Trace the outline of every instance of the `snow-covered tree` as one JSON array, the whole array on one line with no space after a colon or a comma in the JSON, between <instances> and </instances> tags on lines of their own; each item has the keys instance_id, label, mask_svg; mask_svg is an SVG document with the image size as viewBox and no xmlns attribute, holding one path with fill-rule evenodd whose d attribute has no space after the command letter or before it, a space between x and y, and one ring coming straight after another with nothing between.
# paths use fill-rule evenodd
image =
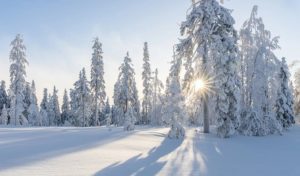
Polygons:
<instances>
[{"instance_id":1,"label":"snow-covered tree","mask_svg":"<svg viewBox=\"0 0 300 176\"><path fill-rule=\"evenodd\" d=\"M26 48L20 35L18 34L14 40L11 43L12 48L10 52L10 61L12 62L10 66L10 79L11 83L9 92L11 101L10 104L10 114L9 112L10 120L10 124L17 125L23 125L27 124L27 120L24 116L23 114L24 110L24 93L26 85L26 79L25 81L26 73L26 66L28 63L25 52Z\"/></svg>"},{"instance_id":2,"label":"snow-covered tree","mask_svg":"<svg viewBox=\"0 0 300 176\"><path fill-rule=\"evenodd\" d=\"M76 112L79 106L78 107L79 101L77 95L76 96L75 91L74 89L70 89L70 117L69 121L70 125L79 126L79 124L77 122L80 120L77 120L77 116Z\"/></svg>"},{"instance_id":3,"label":"snow-covered tree","mask_svg":"<svg viewBox=\"0 0 300 176\"><path fill-rule=\"evenodd\" d=\"M296 70L296 71L294 75L294 107L295 115L297 115L297 117L300 113L300 69Z\"/></svg>"},{"instance_id":4,"label":"snow-covered tree","mask_svg":"<svg viewBox=\"0 0 300 176\"><path fill-rule=\"evenodd\" d=\"M141 118L140 111L140 103L138 95L138 92L135 80L133 83L133 93L132 97L134 101L133 102L132 107L133 105L133 111L135 115L136 121Z\"/></svg>"},{"instance_id":5,"label":"snow-covered tree","mask_svg":"<svg viewBox=\"0 0 300 176\"><path fill-rule=\"evenodd\" d=\"M42 121L42 125L44 126L48 126L50 125L48 115L48 106L49 102L48 97L48 89L46 88L44 88L43 93L43 98L40 105L40 117Z\"/></svg>"},{"instance_id":6,"label":"snow-covered tree","mask_svg":"<svg viewBox=\"0 0 300 176\"><path fill-rule=\"evenodd\" d=\"M105 103L106 94L105 89L104 73L102 51L102 44L100 43L98 38L96 38L94 42L93 49L92 59L91 70L91 83L90 81L91 87L91 91L93 99L93 111L95 111L95 115L92 124L95 125L99 125L99 111L104 107Z\"/></svg>"},{"instance_id":7,"label":"snow-covered tree","mask_svg":"<svg viewBox=\"0 0 300 176\"><path fill-rule=\"evenodd\" d=\"M79 80L74 83L74 91L72 92L76 102L74 111L75 125L78 126L89 126L90 124L92 112L91 109L91 95L90 90L89 83L87 79L85 69L83 68L79 75Z\"/></svg>"},{"instance_id":8,"label":"snow-covered tree","mask_svg":"<svg viewBox=\"0 0 300 176\"><path fill-rule=\"evenodd\" d=\"M151 74L151 70L149 57L148 44L147 42L144 43L143 56L143 69L142 73L143 87L143 92L142 111L142 123L147 124L150 122L151 113L150 113L152 108L151 105L151 98L152 94L151 79L152 79Z\"/></svg>"},{"instance_id":9,"label":"snow-covered tree","mask_svg":"<svg viewBox=\"0 0 300 176\"><path fill-rule=\"evenodd\" d=\"M120 101L119 102L120 94L120 88L119 90L120 84L120 80L118 79L114 86L114 90L113 99L114 105L112 109L112 120L115 125L119 126L123 125L124 121L124 115L122 105Z\"/></svg>"},{"instance_id":10,"label":"snow-covered tree","mask_svg":"<svg viewBox=\"0 0 300 176\"><path fill-rule=\"evenodd\" d=\"M120 71L117 82L116 81L114 92L114 104L119 115L119 118L124 118L118 120L119 122L117 123L125 125L124 126L124 130L133 130L134 128L134 124L139 114L139 103L136 85L135 78L134 79L135 74L129 53L127 51L127 54L122 64L119 69Z\"/></svg>"},{"instance_id":11,"label":"snow-covered tree","mask_svg":"<svg viewBox=\"0 0 300 176\"><path fill-rule=\"evenodd\" d=\"M6 106L4 103L0 117L0 125L7 125L8 119L8 113L6 107Z\"/></svg>"},{"instance_id":12,"label":"snow-covered tree","mask_svg":"<svg viewBox=\"0 0 300 176\"><path fill-rule=\"evenodd\" d=\"M105 105L104 109L103 107L103 112L105 115L106 116L111 113L111 108L109 103L109 99L107 98Z\"/></svg>"},{"instance_id":13,"label":"snow-covered tree","mask_svg":"<svg viewBox=\"0 0 300 176\"><path fill-rule=\"evenodd\" d=\"M283 128L286 129L291 126L295 122L294 118L293 103L292 91L289 85L290 74L289 71L288 67L286 63L285 58L282 58L282 59L279 76L280 87L279 87L277 95L277 99L275 107L277 120L279 120Z\"/></svg>"},{"instance_id":14,"label":"snow-covered tree","mask_svg":"<svg viewBox=\"0 0 300 176\"><path fill-rule=\"evenodd\" d=\"M54 85L53 92L53 93L50 97L49 95L48 112L48 116L50 124L50 126L55 125L57 126L62 125L61 120L61 115L59 106L58 95L57 96L58 91Z\"/></svg>"},{"instance_id":15,"label":"snow-covered tree","mask_svg":"<svg viewBox=\"0 0 300 176\"><path fill-rule=\"evenodd\" d=\"M9 103L8 100L8 94L7 96L5 81L1 81L0 90L0 112L2 112L2 109L5 105L6 107L7 108Z\"/></svg>"},{"instance_id":16,"label":"snow-covered tree","mask_svg":"<svg viewBox=\"0 0 300 176\"><path fill-rule=\"evenodd\" d=\"M170 124L171 128L168 135L171 138L183 138L185 135L185 131L182 125L184 120L185 120L186 116L184 108L184 98L182 95L180 83L180 74L181 60L174 57L171 67L170 72L168 79L169 84L168 82L166 89L165 102L163 113L163 118L165 122Z\"/></svg>"},{"instance_id":17,"label":"snow-covered tree","mask_svg":"<svg viewBox=\"0 0 300 176\"><path fill-rule=\"evenodd\" d=\"M153 89L153 94L151 98L151 105L152 109L151 114L151 124L154 125L162 125L163 122L162 117L162 102L163 97L162 92L164 87L162 82L158 77L158 69L155 69L153 80L151 82L151 86Z\"/></svg>"},{"instance_id":18,"label":"snow-covered tree","mask_svg":"<svg viewBox=\"0 0 300 176\"><path fill-rule=\"evenodd\" d=\"M29 82L26 82L26 84L25 89L23 94L24 96L24 101L23 99L24 105L24 109L23 114L28 121L28 114L29 114L28 110L31 103L31 92L32 94L31 86Z\"/></svg>"},{"instance_id":19,"label":"snow-covered tree","mask_svg":"<svg viewBox=\"0 0 300 176\"><path fill-rule=\"evenodd\" d=\"M279 48L278 43L278 37L271 38L271 33L265 29L263 21L257 14L258 7L254 5L250 18L244 24L240 32L241 48L241 61L240 65L241 87L242 94L241 101L241 122L240 129L241 133L248 135L261 136L278 132L280 132L280 126L276 120L275 115L272 111L276 97L277 85L275 85L277 76L275 73L278 68L278 64L280 63L272 51Z\"/></svg>"},{"instance_id":20,"label":"snow-covered tree","mask_svg":"<svg viewBox=\"0 0 300 176\"><path fill-rule=\"evenodd\" d=\"M125 113L124 116L124 129L125 131L129 131L134 130L135 126L134 125L136 121L136 113L134 109L132 108L134 107L129 107Z\"/></svg>"},{"instance_id":21,"label":"snow-covered tree","mask_svg":"<svg viewBox=\"0 0 300 176\"><path fill-rule=\"evenodd\" d=\"M228 137L233 134L238 126L238 90L237 85L238 79L236 75L237 55L237 49L236 44L237 38L237 34L233 26L235 22L229 10L223 7L215 0L201 0L195 3L194 3L186 19L181 26L181 33L185 38L180 40L180 42L177 46L177 51L180 58L185 58L187 73L185 80L195 80L200 79L202 75L212 75L216 81L214 81L215 97L215 111L217 124L217 132L220 137ZM204 131L208 133L209 120L208 115L204 115ZM205 114L208 114L207 98L203 98L203 105ZM186 81L185 86L186 91L189 87L187 83L192 83L187 81ZM191 69L193 65L195 69Z\"/></svg>"},{"instance_id":22,"label":"snow-covered tree","mask_svg":"<svg viewBox=\"0 0 300 176\"><path fill-rule=\"evenodd\" d=\"M61 109L62 113L61 114L62 125L71 125L71 121L70 123L71 120L70 117L71 119L70 108L70 104L68 94L66 88L64 91L63 99L63 103Z\"/></svg>"},{"instance_id":23,"label":"snow-covered tree","mask_svg":"<svg viewBox=\"0 0 300 176\"><path fill-rule=\"evenodd\" d=\"M29 124L34 126L38 126L42 125L42 120L40 115L38 106L37 101L36 92L35 83L33 80L31 86L30 91L30 101L29 99L30 104L27 111L28 111L28 118Z\"/></svg>"}]
</instances>

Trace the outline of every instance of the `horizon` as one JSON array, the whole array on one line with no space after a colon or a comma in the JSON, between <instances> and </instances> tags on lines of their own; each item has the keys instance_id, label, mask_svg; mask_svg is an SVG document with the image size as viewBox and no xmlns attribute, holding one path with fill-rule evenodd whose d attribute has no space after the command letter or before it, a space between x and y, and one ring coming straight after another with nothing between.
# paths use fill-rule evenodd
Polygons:
<instances>
[{"instance_id":1,"label":"horizon","mask_svg":"<svg viewBox=\"0 0 300 176\"><path fill-rule=\"evenodd\" d=\"M187 9L190 5L190 1L177 0L157 1L142 1L135 0L125 3L124 1L108 2L91 0L84 2L79 0L71 2L67 0L41 2L33 0L31 1L13 1L2 1L0 9L0 25L4 27L0 33L0 68L1 80L5 80L7 90L10 84L9 77L9 61L10 43L19 32L22 36L26 47L26 53L29 64L26 69L27 73L27 81L35 80L37 90L38 102L40 103L43 91L45 87L52 94L53 86L57 86L60 103L62 99L64 89L70 90L77 79L80 70L85 66L89 79L93 38L98 37L103 46L103 55L106 87L106 91L112 104L113 87L118 75L118 70L128 50L133 61L140 100L142 96L142 84L141 79L143 43L148 42L152 70L158 68L160 78L164 84L168 74L169 66L172 56L172 49L174 44L178 43L180 22L185 19ZM232 14L236 22L235 28L238 32L242 24L249 17L253 5L258 5L259 9L258 13L263 19L267 30L270 30L273 36L280 36L279 43L282 49L275 52L278 58L286 57L289 64L299 58L297 39L300 35L296 30L300 25L292 23L300 14L300 2L293 0L287 2L283 0L278 0L271 2L262 2L258 0L246 1L231 0L225 1L224 6L234 10ZM13 9L18 10L18 14L10 14L10 18L3 18ZM286 25L284 29L281 24Z\"/></svg>"}]
</instances>

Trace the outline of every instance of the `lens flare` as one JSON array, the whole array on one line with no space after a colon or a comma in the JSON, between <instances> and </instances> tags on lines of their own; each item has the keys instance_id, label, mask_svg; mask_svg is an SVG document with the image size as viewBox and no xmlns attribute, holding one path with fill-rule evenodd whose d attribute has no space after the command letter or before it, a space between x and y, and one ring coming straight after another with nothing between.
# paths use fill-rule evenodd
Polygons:
<instances>
[{"instance_id":1,"label":"lens flare","mask_svg":"<svg viewBox=\"0 0 300 176\"><path fill-rule=\"evenodd\" d=\"M205 89L206 84L204 80L202 79L196 79L198 80L194 81L194 87L195 91L200 91L204 89Z\"/></svg>"}]
</instances>

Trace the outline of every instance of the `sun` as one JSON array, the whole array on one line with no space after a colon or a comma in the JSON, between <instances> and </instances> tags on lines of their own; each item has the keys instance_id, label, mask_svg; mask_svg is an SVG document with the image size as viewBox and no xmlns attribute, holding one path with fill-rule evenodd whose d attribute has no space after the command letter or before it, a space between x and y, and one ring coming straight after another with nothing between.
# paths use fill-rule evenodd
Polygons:
<instances>
[{"instance_id":1,"label":"sun","mask_svg":"<svg viewBox=\"0 0 300 176\"><path fill-rule=\"evenodd\" d=\"M206 85L205 81L202 79L197 79L196 81L195 79L194 86L195 90L198 91L205 89Z\"/></svg>"}]
</instances>

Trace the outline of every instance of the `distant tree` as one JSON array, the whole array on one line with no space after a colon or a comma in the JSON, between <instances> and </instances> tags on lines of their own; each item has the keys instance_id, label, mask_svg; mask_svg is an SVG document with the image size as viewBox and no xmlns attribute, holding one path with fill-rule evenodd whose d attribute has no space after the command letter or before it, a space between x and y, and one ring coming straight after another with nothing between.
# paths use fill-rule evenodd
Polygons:
<instances>
[{"instance_id":1,"label":"distant tree","mask_svg":"<svg viewBox=\"0 0 300 176\"><path fill-rule=\"evenodd\" d=\"M182 125L183 122L186 117L186 115L184 109L184 98L182 95L180 84L180 77L181 59L178 59L174 57L173 62L172 60L170 72L168 79L169 84L167 84L166 90L165 107L164 105L163 117L164 121L170 124L171 128L168 135L171 138L183 138L185 135L185 131Z\"/></svg>"},{"instance_id":2,"label":"distant tree","mask_svg":"<svg viewBox=\"0 0 300 176\"><path fill-rule=\"evenodd\" d=\"M151 98L151 104L152 109L151 116L151 124L154 125L162 125L163 122L162 117L162 109L163 103L162 105L163 97L162 92L164 87L162 81L159 80L158 75L158 69L155 69L154 76L151 82L151 86L153 89L153 94Z\"/></svg>"},{"instance_id":3,"label":"distant tree","mask_svg":"<svg viewBox=\"0 0 300 176\"><path fill-rule=\"evenodd\" d=\"M63 103L61 108L62 112L61 115L62 125L71 125L71 121L70 123L71 120L70 117L71 119L70 108L70 104L68 94L66 88L64 91L63 99Z\"/></svg>"},{"instance_id":4,"label":"distant tree","mask_svg":"<svg viewBox=\"0 0 300 176\"><path fill-rule=\"evenodd\" d=\"M7 125L8 121L8 113L6 107L6 106L4 103L2 110L0 118L0 125Z\"/></svg>"},{"instance_id":5,"label":"distant tree","mask_svg":"<svg viewBox=\"0 0 300 176\"><path fill-rule=\"evenodd\" d=\"M77 126L81 126L77 123L79 123L77 119L77 115L76 112L79 106L79 100L74 89L70 89L70 116L69 123L70 123L69 125Z\"/></svg>"},{"instance_id":6,"label":"distant tree","mask_svg":"<svg viewBox=\"0 0 300 176\"><path fill-rule=\"evenodd\" d=\"M127 54L122 64L119 69L120 71L118 79L115 85L114 94L114 101L116 109L118 115L123 118L118 120L119 122L117 123L125 125L124 126L124 130L133 130L134 128L134 124L136 121L137 117L139 114L139 102L138 98L136 85L135 78L134 79L135 74L129 53L127 51Z\"/></svg>"},{"instance_id":7,"label":"distant tree","mask_svg":"<svg viewBox=\"0 0 300 176\"><path fill-rule=\"evenodd\" d=\"M284 129L286 129L291 126L295 122L294 118L293 103L292 91L289 85L289 81L290 75L288 67L286 63L285 58L282 58L282 59L279 76L279 80L280 84L277 95L277 99L275 107L276 111L277 118Z\"/></svg>"},{"instance_id":8,"label":"distant tree","mask_svg":"<svg viewBox=\"0 0 300 176\"><path fill-rule=\"evenodd\" d=\"M79 80L74 83L74 93L76 104L74 111L74 115L76 126L81 126L85 127L90 125L91 117L92 113L91 108L91 94L88 79L87 81L85 69L83 68L79 75Z\"/></svg>"},{"instance_id":9,"label":"distant tree","mask_svg":"<svg viewBox=\"0 0 300 176\"><path fill-rule=\"evenodd\" d=\"M50 124L48 114L48 106L49 102L48 97L48 89L46 88L44 88L43 93L43 98L40 105L40 116L42 121L42 125L45 126L50 126Z\"/></svg>"},{"instance_id":10,"label":"distant tree","mask_svg":"<svg viewBox=\"0 0 300 176\"><path fill-rule=\"evenodd\" d=\"M94 125L99 125L99 110L103 108L105 105L106 92L105 91L104 71L102 52L102 44L100 43L98 38L96 38L94 42L93 49L92 59L91 70L91 91L93 99L93 111L95 111L95 116L92 123Z\"/></svg>"},{"instance_id":11,"label":"distant tree","mask_svg":"<svg viewBox=\"0 0 300 176\"><path fill-rule=\"evenodd\" d=\"M61 115L59 105L58 94L57 96L58 91L54 85L53 92L54 93L50 96L48 105L48 115L50 123L50 125L54 125L58 126L62 125L61 120Z\"/></svg>"},{"instance_id":12,"label":"distant tree","mask_svg":"<svg viewBox=\"0 0 300 176\"><path fill-rule=\"evenodd\" d=\"M24 116L23 111L24 113L24 93L26 85L26 79L25 81L26 73L26 66L28 63L25 52L26 48L20 35L18 34L14 40L11 43L12 48L10 52L10 61L12 62L10 66L10 79L11 83L10 88L10 100L11 98L10 107L10 114L9 112L10 120L10 124L17 125L23 125L27 124L27 120Z\"/></svg>"},{"instance_id":13,"label":"distant tree","mask_svg":"<svg viewBox=\"0 0 300 176\"><path fill-rule=\"evenodd\" d=\"M148 43L146 42L144 43L143 56L143 69L142 73L143 87L143 92L142 111L142 123L147 124L150 122L150 117L151 107L151 98L152 94L151 79L152 79L151 74L151 70L149 58Z\"/></svg>"},{"instance_id":14,"label":"distant tree","mask_svg":"<svg viewBox=\"0 0 300 176\"><path fill-rule=\"evenodd\" d=\"M24 101L23 99L24 105L24 109L23 114L27 120L29 120L28 117L29 112L28 111L29 107L31 103L31 96L32 92L30 83L28 82L26 82L26 84L25 89L23 95L24 93Z\"/></svg>"},{"instance_id":15,"label":"distant tree","mask_svg":"<svg viewBox=\"0 0 300 176\"><path fill-rule=\"evenodd\" d=\"M38 106L37 102L36 91L35 83L33 80L31 86L30 91L30 101L29 99L30 104L27 111L28 111L28 120L30 125L37 126L41 126L42 124L42 120L40 115Z\"/></svg>"},{"instance_id":16,"label":"distant tree","mask_svg":"<svg viewBox=\"0 0 300 176\"><path fill-rule=\"evenodd\" d=\"M107 115L111 113L111 107L109 103L109 99L107 98L104 109L103 110L104 114Z\"/></svg>"},{"instance_id":17,"label":"distant tree","mask_svg":"<svg viewBox=\"0 0 300 176\"><path fill-rule=\"evenodd\" d=\"M6 88L5 81L1 81L0 90L0 112L2 112L2 109L5 105L6 107L7 108L9 103L8 96L6 90Z\"/></svg>"}]
</instances>

